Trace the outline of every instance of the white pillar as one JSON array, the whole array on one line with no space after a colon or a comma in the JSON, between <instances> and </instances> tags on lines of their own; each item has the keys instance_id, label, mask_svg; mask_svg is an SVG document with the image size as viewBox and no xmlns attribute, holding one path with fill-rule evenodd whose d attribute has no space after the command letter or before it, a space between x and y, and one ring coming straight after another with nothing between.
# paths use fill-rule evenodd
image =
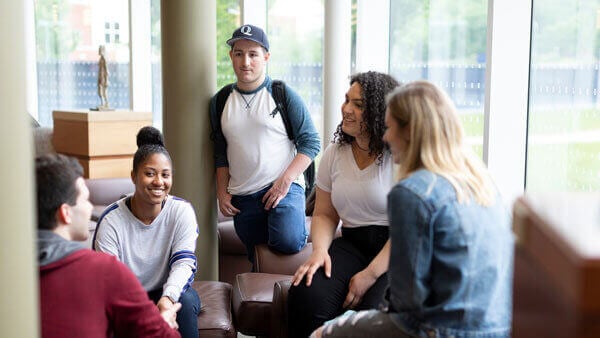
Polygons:
<instances>
[{"instance_id":1,"label":"white pillar","mask_svg":"<svg viewBox=\"0 0 600 338\"><path fill-rule=\"evenodd\" d=\"M196 252L198 263L196 279L207 280L217 280L217 253L215 171L213 157L213 145L210 139L209 102L216 90L216 0L179 0L177 1L161 1L162 53L163 77L163 127L166 145L172 157L174 172L173 194L181 197L191 202L195 209L199 227L199 235Z\"/></svg>"},{"instance_id":2,"label":"white pillar","mask_svg":"<svg viewBox=\"0 0 600 338\"><path fill-rule=\"evenodd\" d=\"M349 85L349 77L351 70L351 0L330 0L325 2L325 17L323 79L323 122L322 149L324 149L331 140L338 124L341 120L341 113L340 108Z\"/></svg>"},{"instance_id":3,"label":"white pillar","mask_svg":"<svg viewBox=\"0 0 600 338\"><path fill-rule=\"evenodd\" d=\"M240 0L241 16L241 20L242 24L251 24L260 27L267 33L267 0Z\"/></svg>"},{"instance_id":4,"label":"white pillar","mask_svg":"<svg viewBox=\"0 0 600 338\"><path fill-rule=\"evenodd\" d=\"M36 43L35 30L35 18L34 5L33 1L24 1L25 11L25 35L24 37L26 53L25 57L26 63L27 112L35 119L39 119L38 104L37 71Z\"/></svg>"},{"instance_id":5,"label":"white pillar","mask_svg":"<svg viewBox=\"0 0 600 338\"><path fill-rule=\"evenodd\" d=\"M390 0L380 0L376 1L368 0L357 0L356 56L356 72L373 71L379 71L385 73L389 73L389 42L390 20Z\"/></svg>"},{"instance_id":6,"label":"white pillar","mask_svg":"<svg viewBox=\"0 0 600 338\"><path fill-rule=\"evenodd\" d=\"M4 193L0 205L0 214L2 218L0 225L0 290L2 305L0 312L0 337L39 337L39 314L38 307L39 292L35 242L37 225L36 227L34 195L32 131L29 122L26 103L27 95L26 81L25 6L23 1L0 1L0 13L4 13L0 22L0 36L4 49L0 56L0 73L2 77L0 84L0 115L3 119L0 123L0 153L2 160L0 167L0 177L4 177L3 184Z\"/></svg>"},{"instance_id":7,"label":"white pillar","mask_svg":"<svg viewBox=\"0 0 600 338\"><path fill-rule=\"evenodd\" d=\"M129 0L129 4L130 60L130 107L133 111L152 112L152 81L151 48L151 29L150 24L151 10L150 1L144 0ZM158 119L154 117L158 114L162 114L162 110L158 112L153 112L153 121Z\"/></svg>"},{"instance_id":8,"label":"white pillar","mask_svg":"<svg viewBox=\"0 0 600 338\"><path fill-rule=\"evenodd\" d=\"M511 205L515 198L523 192L525 179L526 141L527 111L528 111L530 36L532 0L503 0L499 1L489 0L488 5L486 84L484 119L484 134L483 157L505 201Z\"/></svg>"}]
</instances>

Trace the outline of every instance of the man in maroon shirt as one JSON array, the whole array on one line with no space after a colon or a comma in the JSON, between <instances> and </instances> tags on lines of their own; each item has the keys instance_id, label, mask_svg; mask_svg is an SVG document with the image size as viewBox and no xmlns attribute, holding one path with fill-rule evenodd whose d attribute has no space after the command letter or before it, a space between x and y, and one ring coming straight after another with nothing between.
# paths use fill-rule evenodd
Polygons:
<instances>
[{"instance_id":1,"label":"man in maroon shirt","mask_svg":"<svg viewBox=\"0 0 600 338\"><path fill-rule=\"evenodd\" d=\"M38 253L40 280L40 304L42 337L113 337L181 337L177 331L176 312L180 307L180 303L162 314L150 299L133 273L113 256L85 249L82 243L89 236L88 227L92 206L88 199L89 192L82 177L82 168L74 158L56 154L37 157L36 164L38 218Z\"/></svg>"}]
</instances>

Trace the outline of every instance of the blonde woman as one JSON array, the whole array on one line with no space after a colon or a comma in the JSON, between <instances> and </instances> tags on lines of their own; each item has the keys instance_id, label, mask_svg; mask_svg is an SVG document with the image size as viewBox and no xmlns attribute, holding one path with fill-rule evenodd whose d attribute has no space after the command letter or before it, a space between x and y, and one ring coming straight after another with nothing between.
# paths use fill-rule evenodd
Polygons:
<instances>
[{"instance_id":1,"label":"blonde woman","mask_svg":"<svg viewBox=\"0 0 600 338\"><path fill-rule=\"evenodd\" d=\"M343 320L338 318L314 332L317 337L341 336L358 337L382 334L398 337L428 336L443 337L506 337L510 336L511 318L511 289L513 244L508 214L483 163L465 150L463 132L455 108L445 93L433 84L425 81L416 81L401 87L389 95L385 121L387 128L384 139L390 146L395 162L400 165L400 180L388 195L388 213L390 221L391 254L388 272L390 285L386 297L388 308L384 311L372 310L349 314Z\"/></svg>"}]
</instances>

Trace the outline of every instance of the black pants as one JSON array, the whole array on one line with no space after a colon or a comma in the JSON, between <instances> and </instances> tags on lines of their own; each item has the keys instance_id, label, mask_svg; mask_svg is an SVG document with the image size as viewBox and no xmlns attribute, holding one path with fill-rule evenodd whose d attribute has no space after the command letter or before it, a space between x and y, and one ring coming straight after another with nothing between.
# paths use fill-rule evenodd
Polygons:
<instances>
[{"instance_id":1,"label":"black pants","mask_svg":"<svg viewBox=\"0 0 600 338\"><path fill-rule=\"evenodd\" d=\"M323 268L318 269L314 274L311 286L307 287L304 280L298 286L290 288L288 296L288 313L289 333L291 337L306 337L326 321L339 315L345 311L342 306L347 294L350 280L354 275L368 266L373 259L381 250L388 238L388 226L366 226L357 228L342 228L342 237L334 239L328 251L332 261L331 278L326 278ZM382 300L387 283L387 274L383 274L367 292L356 310L371 309L377 308Z\"/></svg>"}]
</instances>

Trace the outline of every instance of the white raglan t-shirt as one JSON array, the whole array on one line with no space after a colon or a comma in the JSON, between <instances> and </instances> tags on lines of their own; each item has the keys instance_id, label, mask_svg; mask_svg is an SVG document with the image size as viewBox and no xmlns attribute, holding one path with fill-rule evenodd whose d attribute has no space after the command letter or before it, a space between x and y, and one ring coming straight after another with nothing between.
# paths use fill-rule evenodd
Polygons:
<instances>
[{"instance_id":1,"label":"white raglan t-shirt","mask_svg":"<svg viewBox=\"0 0 600 338\"><path fill-rule=\"evenodd\" d=\"M275 109L276 104L266 86L262 86L254 92L242 94L235 88L227 100L221 118L222 131L227 141L227 156L230 176L228 192L233 195L247 195L259 191L275 181L286 169L296 155L296 147L288 137L283 121L280 114L269 114ZM304 186L304 178L302 173L294 182ZM249 108L245 108L249 101ZM247 101L242 98L243 94Z\"/></svg>"}]
</instances>

